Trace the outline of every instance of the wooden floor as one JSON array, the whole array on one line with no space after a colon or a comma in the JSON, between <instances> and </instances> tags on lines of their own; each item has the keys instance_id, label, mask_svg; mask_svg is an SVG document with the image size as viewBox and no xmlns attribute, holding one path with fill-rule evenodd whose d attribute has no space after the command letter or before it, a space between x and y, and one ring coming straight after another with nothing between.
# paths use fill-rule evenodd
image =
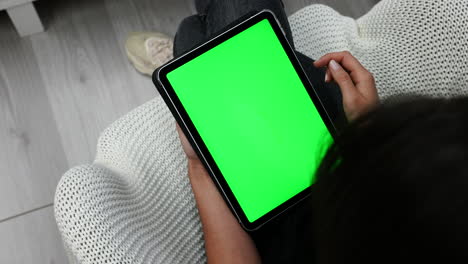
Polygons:
<instances>
[{"instance_id":1,"label":"wooden floor","mask_svg":"<svg viewBox=\"0 0 468 264\"><path fill-rule=\"evenodd\" d=\"M125 36L132 31L151 30L160 31L173 36L180 21L195 11L192 0L41 0L35 3L48 31L29 37L19 39L5 12L0 12L0 263L66 263L65 256L54 220L52 207L54 191L60 177L67 169L79 164L92 162L96 144L99 133L112 122L130 110L158 95L150 79L137 73L127 61L123 47ZM346 16L359 17L370 9L379 0L284 0L288 14L312 3L328 4Z\"/></svg>"}]
</instances>

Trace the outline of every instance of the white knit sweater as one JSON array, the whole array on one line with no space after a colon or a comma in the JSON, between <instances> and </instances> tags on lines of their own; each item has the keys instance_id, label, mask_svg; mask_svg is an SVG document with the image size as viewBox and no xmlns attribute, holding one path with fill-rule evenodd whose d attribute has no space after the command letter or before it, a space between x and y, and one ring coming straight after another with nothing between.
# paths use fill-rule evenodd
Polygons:
<instances>
[{"instance_id":1,"label":"white knit sweater","mask_svg":"<svg viewBox=\"0 0 468 264\"><path fill-rule=\"evenodd\" d=\"M186 161L175 130L174 120L161 98L156 98L131 112L117 121L104 131L99 139L97 156L94 163L73 168L64 175L57 188L55 200L55 216L66 248L73 263L206 263L202 230L186 170ZM401 93L451 96L467 93L468 77L467 1L461 0L384 0L358 21L341 16L330 8L320 5L313 5L299 11L290 18L296 47L308 56L315 58L332 51L349 50L375 75L380 95L384 97Z\"/></svg>"},{"instance_id":2,"label":"white knit sweater","mask_svg":"<svg viewBox=\"0 0 468 264\"><path fill-rule=\"evenodd\" d=\"M57 188L55 199L55 216L66 248L73 263L87 263L91 264L112 263L205 263L204 244L200 221L187 174L187 161L175 129L175 121L162 99L158 97L134 110L114 123L102 133L99 139L96 158L94 164L78 166L68 171L62 178Z\"/></svg>"},{"instance_id":3,"label":"white knit sweater","mask_svg":"<svg viewBox=\"0 0 468 264\"><path fill-rule=\"evenodd\" d=\"M384 99L394 95L409 94L440 96L447 96L468 95L468 0L385 0L380 2L367 14L357 20L342 16L331 8L323 5L312 5L302 9L290 17L290 23L292 28L294 41L297 49L309 57L316 59L330 52L348 50L369 70L374 74L380 97Z\"/></svg>"}]
</instances>

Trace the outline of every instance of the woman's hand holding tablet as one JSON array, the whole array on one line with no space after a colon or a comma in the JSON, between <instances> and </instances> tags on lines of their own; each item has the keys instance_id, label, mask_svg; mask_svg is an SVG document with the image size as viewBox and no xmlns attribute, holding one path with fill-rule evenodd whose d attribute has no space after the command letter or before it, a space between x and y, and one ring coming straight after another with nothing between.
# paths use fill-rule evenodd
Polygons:
<instances>
[{"instance_id":1,"label":"woman's hand holding tablet","mask_svg":"<svg viewBox=\"0 0 468 264\"><path fill-rule=\"evenodd\" d=\"M325 82L336 81L340 87L343 98L343 107L348 120L351 121L370 111L379 104L379 99L373 75L366 69L360 63L351 53L345 51L326 54L313 64L317 67L323 67L328 66Z\"/></svg>"}]
</instances>

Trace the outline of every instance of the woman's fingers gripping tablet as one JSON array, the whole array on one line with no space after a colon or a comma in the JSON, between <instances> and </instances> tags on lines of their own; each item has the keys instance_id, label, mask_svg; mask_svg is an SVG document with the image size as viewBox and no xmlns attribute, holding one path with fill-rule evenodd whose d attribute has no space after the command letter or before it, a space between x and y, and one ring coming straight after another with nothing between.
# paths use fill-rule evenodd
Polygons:
<instances>
[{"instance_id":1,"label":"woman's fingers gripping tablet","mask_svg":"<svg viewBox=\"0 0 468 264\"><path fill-rule=\"evenodd\" d=\"M379 101L374 79L371 73L366 69L362 65L351 53L347 52L328 53L322 57L313 64L317 67L327 67L326 82L335 81L339 86L343 96L343 106L347 117L350 121L354 120L363 114L371 110L377 105Z\"/></svg>"}]
</instances>

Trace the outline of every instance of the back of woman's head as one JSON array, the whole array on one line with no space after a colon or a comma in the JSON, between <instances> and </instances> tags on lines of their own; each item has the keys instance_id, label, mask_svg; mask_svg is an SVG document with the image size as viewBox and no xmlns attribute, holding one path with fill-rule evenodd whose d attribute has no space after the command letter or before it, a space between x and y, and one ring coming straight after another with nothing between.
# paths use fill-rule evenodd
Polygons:
<instances>
[{"instance_id":1,"label":"back of woman's head","mask_svg":"<svg viewBox=\"0 0 468 264\"><path fill-rule=\"evenodd\" d=\"M351 125L349 129L339 136L340 147L332 146L325 157L319 170L317 183L313 185L314 233L317 249L318 263L334 264L339 263L373 263L442 261L443 262L454 261L468 263L468 99L416 99L396 104L384 105L372 113Z\"/></svg>"}]
</instances>

